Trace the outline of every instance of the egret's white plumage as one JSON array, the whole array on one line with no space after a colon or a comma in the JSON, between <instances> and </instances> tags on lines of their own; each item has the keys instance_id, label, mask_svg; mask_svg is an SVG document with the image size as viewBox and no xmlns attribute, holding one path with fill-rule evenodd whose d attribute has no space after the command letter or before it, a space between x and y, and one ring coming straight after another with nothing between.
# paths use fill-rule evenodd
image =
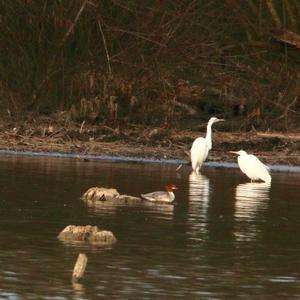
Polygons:
<instances>
[{"instance_id":1,"label":"egret's white plumage","mask_svg":"<svg viewBox=\"0 0 300 300\"><path fill-rule=\"evenodd\" d=\"M205 161L208 155L209 151L212 147L212 125L217 122L224 121L223 119L219 119L215 117L213 117L208 121L207 128L206 138L200 137L196 139L195 139L192 145L190 153L191 161L193 170L198 174L204 161Z\"/></svg>"},{"instance_id":2,"label":"egret's white plumage","mask_svg":"<svg viewBox=\"0 0 300 300\"><path fill-rule=\"evenodd\" d=\"M249 154L248 155L246 151L241 150L239 151L230 151L230 152L238 155L238 164L242 172L248 176L251 180L252 181L261 180L267 183L271 183L271 177L269 172L269 168L258 159L255 155Z\"/></svg>"}]
</instances>

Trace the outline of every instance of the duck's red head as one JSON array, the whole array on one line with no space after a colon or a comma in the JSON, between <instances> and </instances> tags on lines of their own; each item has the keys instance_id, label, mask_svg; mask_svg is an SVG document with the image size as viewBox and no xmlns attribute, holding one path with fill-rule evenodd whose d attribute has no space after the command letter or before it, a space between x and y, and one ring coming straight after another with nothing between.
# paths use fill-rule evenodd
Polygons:
<instances>
[{"instance_id":1,"label":"duck's red head","mask_svg":"<svg viewBox=\"0 0 300 300\"><path fill-rule=\"evenodd\" d=\"M177 189L179 189L173 184L169 184L166 186L166 190L169 192L172 192Z\"/></svg>"}]
</instances>

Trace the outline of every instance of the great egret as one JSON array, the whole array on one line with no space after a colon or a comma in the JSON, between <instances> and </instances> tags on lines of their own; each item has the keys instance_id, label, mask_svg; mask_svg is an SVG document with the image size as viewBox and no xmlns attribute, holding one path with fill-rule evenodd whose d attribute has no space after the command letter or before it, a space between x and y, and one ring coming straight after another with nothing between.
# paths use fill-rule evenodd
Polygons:
<instances>
[{"instance_id":1,"label":"great egret","mask_svg":"<svg viewBox=\"0 0 300 300\"><path fill-rule=\"evenodd\" d=\"M267 183L271 183L271 177L269 172L269 168L260 161L255 155L249 154L248 155L246 151L241 150L239 151L230 151L230 153L237 154L238 156L237 161L238 159L238 164L242 172L248 176L251 180L252 181L261 180Z\"/></svg>"},{"instance_id":2,"label":"great egret","mask_svg":"<svg viewBox=\"0 0 300 300\"><path fill-rule=\"evenodd\" d=\"M141 197L146 200L153 202L164 203L171 203L174 201L175 197L175 195L173 191L177 189L176 185L170 184L165 187L166 189L166 191L158 191L145 194L141 194Z\"/></svg>"},{"instance_id":3,"label":"great egret","mask_svg":"<svg viewBox=\"0 0 300 300\"><path fill-rule=\"evenodd\" d=\"M213 117L208 121L207 128L206 138L200 137L196 138L193 143L192 145L190 154L192 166L193 170L198 174L201 167L203 163L206 159L208 155L209 150L211 150L212 146L212 128L211 128L213 124L222 121L224 121L224 119L219 119L215 117Z\"/></svg>"}]
</instances>

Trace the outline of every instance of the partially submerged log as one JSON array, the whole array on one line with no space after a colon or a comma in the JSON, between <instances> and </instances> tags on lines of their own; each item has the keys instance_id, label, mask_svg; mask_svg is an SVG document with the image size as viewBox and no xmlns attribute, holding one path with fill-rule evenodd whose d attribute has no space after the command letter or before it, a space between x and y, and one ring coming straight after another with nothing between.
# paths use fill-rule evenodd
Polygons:
<instances>
[{"instance_id":1,"label":"partially submerged log","mask_svg":"<svg viewBox=\"0 0 300 300\"><path fill-rule=\"evenodd\" d=\"M111 231L103 230L99 230L97 226L85 225L87 226L80 226L70 225L66 227L59 233L58 238L63 241L68 242L87 242L93 244L106 245L110 245L116 242L117 240L114 235Z\"/></svg>"},{"instance_id":2,"label":"partially submerged log","mask_svg":"<svg viewBox=\"0 0 300 300\"><path fill-rule=\"evenodd\" d=\"M78 257L73 270L72 279L73 282L78 282L84 275L85 270L87 265L87 261L88 261L86 254L82 253L81 252L78 256Z\"/></svg>"}]
</instances>

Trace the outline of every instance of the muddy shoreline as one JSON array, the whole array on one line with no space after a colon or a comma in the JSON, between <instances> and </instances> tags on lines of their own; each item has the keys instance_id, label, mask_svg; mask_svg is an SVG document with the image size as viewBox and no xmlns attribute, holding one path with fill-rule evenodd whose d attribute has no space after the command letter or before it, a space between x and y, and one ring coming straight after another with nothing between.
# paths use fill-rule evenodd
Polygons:
<instances>
[{"instance_id":1,"label":"muddy shoreline","mask_svg":"<svg viewBox=\"0 0 300 300\"><path fill-rule=\"evenodd\" d=\"M80 155L112 156L133 157L137 158L189 160L188 153L192 143L196 137L205 135L205 126L196 131L183 129L153 128L134 126L114 129L103 125L91 125L74 123L62 124L49 119L45 120L20 122L4 122L0 128L0 150L5 151L15 151L22 152L26 151ZM236 158L227 151L243 149L258 156L262 161L270 165L279 165L300 166L300 132L232 132L224 131L218 127L213 134L213 148L209 154L208 161L217 162L236 162Z\"/></svg>"}]
</instances>

